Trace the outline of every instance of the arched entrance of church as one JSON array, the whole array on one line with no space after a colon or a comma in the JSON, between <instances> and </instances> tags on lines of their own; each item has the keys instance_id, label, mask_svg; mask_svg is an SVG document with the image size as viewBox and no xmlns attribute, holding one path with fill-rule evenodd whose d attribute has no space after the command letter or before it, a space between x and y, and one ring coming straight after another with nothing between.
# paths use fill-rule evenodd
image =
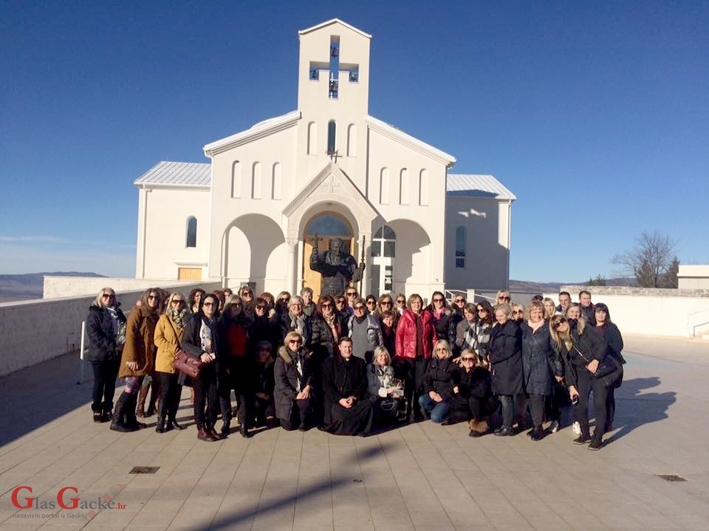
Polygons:
<instances>
[{"instance_id":1,"label":"arched entrance of church","mask_svg":"<svg viewBox=\"0 0 709 531\"><path fill-rule=\"evenodd\" d=\"M307 224L304 232L303 245L302 287L310 287L314 293L313 300L317 302L320 294L321 282L321 274L311 270L309 265L316 233L319 252L329 250L332 240L339 238L344 242L346 252L353 255L359 263L359 258L356 254L356 235L350 222L343 216L334 212L323 212L312 217Z\"/></svg>"}]
</instances>

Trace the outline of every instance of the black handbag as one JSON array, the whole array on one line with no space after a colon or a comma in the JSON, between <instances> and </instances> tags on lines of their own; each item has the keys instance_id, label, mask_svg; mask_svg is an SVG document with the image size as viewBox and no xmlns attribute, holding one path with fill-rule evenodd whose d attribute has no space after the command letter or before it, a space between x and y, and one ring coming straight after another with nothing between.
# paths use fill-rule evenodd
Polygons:
<instances>
[{"instance_id":1,"label":"black handbag","mask_svg":"<svg viewBox=\"0 0 709 531\"><path fill-rule=\"evenodd\" d=\"M607 354L602 362L598 366L595 372L592 373L595 378L603 381L604 387L612 387L621 373L622 367L615 357L609 354ZM575 345L574 350L583 358L587 365L591 362Z\"/></svg>"}]
</instances>

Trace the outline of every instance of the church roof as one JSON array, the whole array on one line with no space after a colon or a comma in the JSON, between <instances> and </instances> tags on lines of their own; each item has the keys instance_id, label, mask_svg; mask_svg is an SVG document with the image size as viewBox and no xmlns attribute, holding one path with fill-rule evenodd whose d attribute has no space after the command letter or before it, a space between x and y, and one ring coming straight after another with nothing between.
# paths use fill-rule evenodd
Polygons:
<instances>
[{"instance_id":1,"label":"church roof","mask_svg":"<svg viewBox=\"0 0 709 531\"><path fill-rule=\"evenodd\" d=\"M372 36L364 32L337 18L334 18L316 25L306 29L298 31L299 37L303 35L320 29L335 23L338 23L371 40Z\"/></svg>"},{"instance_id":2,"label":"church roof","mask_svg":"<svg viewBox=\"0 0 709 531\"><path fill-rule=\"evenodd\" d=\"M448 174L446 187L447 195L455 196L470 197L493 198L512 201L516 200L516 196L496 179L493 175L452 174Z\"/></svg>"},{"instance_id":3,"label":"church roof","mask_svg":"<svg viewBox=\"0 0 709 531\"><path fill-rule=\"evenodd\" d=\"M211 163L197 163L161 161L134 182L137 187L143 185L209 188L211 184ZM447 195L467 197L491 198L514 201L517 197L492 175L448 174L446 187Z\"/></svg>"},{"instance_id":4,"label":"church roof","mask_svg":"<svg viewBox=\"0 0 709 531\"><path fill-rule=\"evenodd\" d=\"M211 163L198 163L180 162L162 161L145 173L134 182L135 186L148 185L161 185L187 187L205 187L207 188L211 186Z\"/></svg>"}]
</instances>

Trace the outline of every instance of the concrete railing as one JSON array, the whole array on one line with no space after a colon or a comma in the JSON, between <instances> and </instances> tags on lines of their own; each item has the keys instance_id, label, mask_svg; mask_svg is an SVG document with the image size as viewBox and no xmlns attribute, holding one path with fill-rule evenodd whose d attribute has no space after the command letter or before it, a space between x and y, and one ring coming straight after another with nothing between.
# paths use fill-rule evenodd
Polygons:
<instances>
[{"instance_id":1,"label":"concrete railing","mask_svg":"<svg viewBox=\"0 0 709 531\"><path fill-rule=\"evenodd\" d=\"M5 303L0 304L0 376L13 372L67 353L77 352L77 360L81 341L81 324L86 318L89 307L95 298L95 294L88 296ZM126 316L145 290L117 292L117 299ZM169 291L180 291L186 295L193 287L201 287L207 291L212 291L220 287L220 283L194 283L189 285L171 286L159 286Z\"/></svg>"}]
</instances>

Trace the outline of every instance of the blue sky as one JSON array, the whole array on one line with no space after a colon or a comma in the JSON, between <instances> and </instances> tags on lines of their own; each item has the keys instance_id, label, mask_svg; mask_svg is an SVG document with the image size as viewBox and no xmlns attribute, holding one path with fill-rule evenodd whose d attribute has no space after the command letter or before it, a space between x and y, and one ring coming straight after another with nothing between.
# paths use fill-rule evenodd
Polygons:
<instances>
[{"instance_id":1,"label":"blue sky","mask_svg":"<svg viewBox=\"0 0 709 531\"><path fill-rule=\"evenodd\" d=\"M201 149L204 145L296 108L298 30L337 17L372 35L369 113L457 157L452 173L491 173L517 195L512 221L511 278L540 281L576 281L615 272L610 257L631 247L640 231L657 229L678 240L677 252L682 263L709 263L709 3L702 1L658 2L430 2L426 1L292 2L4 2L0 9L0 273L78 270L117 276L134 276L138 191L131 183L160 160L208 162Z\"/></svg>"}]
</instances>

